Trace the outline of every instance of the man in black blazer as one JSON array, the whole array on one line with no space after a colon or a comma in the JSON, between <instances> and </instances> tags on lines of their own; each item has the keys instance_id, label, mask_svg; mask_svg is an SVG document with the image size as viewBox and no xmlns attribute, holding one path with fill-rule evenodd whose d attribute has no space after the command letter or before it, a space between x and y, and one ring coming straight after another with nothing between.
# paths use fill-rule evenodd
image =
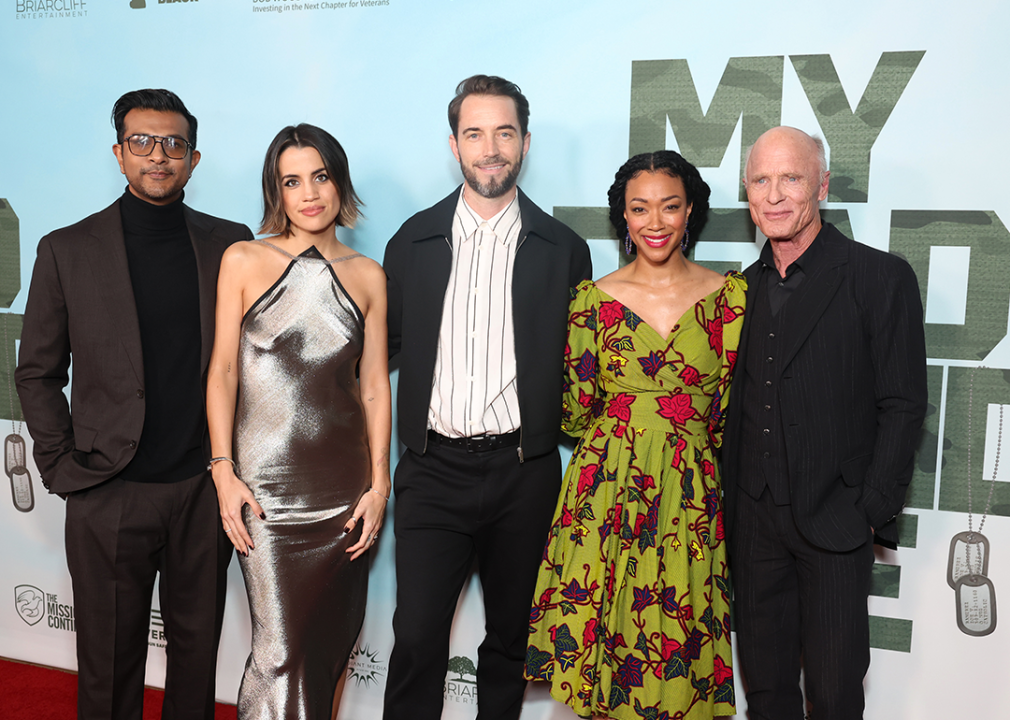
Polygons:
<instances>
[{"instance_id":1,"label":"man in black blazer","mask_svg":"<svg viewBox=\"0 0 1010 720\"><path fill-rule=\"evenodd\" d=\"M538 208L514 184L531 139L527 129L529 105L517 86L501 78L478 75L461 82L449 107L450 146L467 182L442 201L409 219L388 243L384 264L388 279L390 354L401 357L397 398L399 438L407 446L394 475L397 605L393 621L395 641L389 664L384 720L436 720L441 716L451 625L459 594L476 558L483 590L487 635L478 650L477 693L481 720L518 719L526 683L522 675L535 577L560 488L561 472L557 443L561 419L562 367L570 289L592 274L588 246L574 232Z\"/></svg>"},{"instance_id":2,"label":"man in black blazer","mask_svg":"<svg viewBox=\"0 0 1010 720\"><path fill-rule=\"evenodd\" d=\"M197 122L176 95L166 90L140 90L123 95L112 110L118 141L112 148L129 186L110 207L41 239L26 307L16 383L44 486L67 500L66 547L74 594L79 672L78 716L81 720L141 717L153 587L160 572L160 604L167 642L167 669L163 719L209 720L214 714L216 656L223 615L226 575L232 547L222 530L214 487L207 470L208 450L203 387L213 340L217 273L226 246L253 236L247 227L196 212L183 205L183 189L201 157L195 147ZM64 394L71 359L74 367L70 406Z\"/></svg>"},{"instance_id":3,"label":"man in black blazer","mask_svg":"<svg viewBox=\"0 0 1010 720\"><path fill-rule=\"evenodd\" d=\"M759 261L748 268L747 317L740 346L724 446L724 489L735 593L735 619L750 719L802 720L805 709L799 683L802 656L806 696L816 720L861 719L864 706L862 682L869 664L868 597L875 540L893 546L897 539L895 520L903 505L927 400L923 315L916 277L905 260L854 242L820 220L818 204L828 196L828 176L822 143L798 130L781 126L763 134L750 151L744 180L753 221L768 239Z\"/></svg>"}]
</instances>

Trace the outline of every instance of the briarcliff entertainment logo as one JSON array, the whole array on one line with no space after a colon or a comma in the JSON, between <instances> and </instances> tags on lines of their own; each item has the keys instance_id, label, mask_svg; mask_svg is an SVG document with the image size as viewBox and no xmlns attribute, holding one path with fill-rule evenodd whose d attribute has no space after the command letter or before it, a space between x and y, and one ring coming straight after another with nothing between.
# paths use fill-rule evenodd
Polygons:
<instances>
[{"instance_id":1,"label":"briarcliff entertainment logo","mask_svg":"<svg viewBox=\"0 0 1010 720\"><path fill-rule=\"evenodd\" d=\"M80 18L86 17L88 13L86 0L15 0L16 20Z\"/></svg>"},{"instance_id":2,"label":"briarcliff entertainment logo","mask_svg":"<svg viewBox=\"0 0 1010 720\"><path fill-rule=\"evenodd\" d=\"M457 677L447 677L444 687L444 701L448 703L456 703L477 706L476 666L470 658L463 656L455 656L449 660L447 668L447 675L453 674ZM467 679L469 675L473 680Z\"/></svg>"}]
</instances>

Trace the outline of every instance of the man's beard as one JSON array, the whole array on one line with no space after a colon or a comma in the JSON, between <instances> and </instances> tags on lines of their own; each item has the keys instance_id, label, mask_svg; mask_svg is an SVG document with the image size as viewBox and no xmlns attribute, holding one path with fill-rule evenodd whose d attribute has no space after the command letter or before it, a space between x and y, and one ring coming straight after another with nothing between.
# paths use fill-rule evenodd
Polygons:
<instances>
[{"instance_id":1,"label":"man's beard","mask_svg":"<svg viewBox=\"0 0 1010 720\"><path fill-rule=\"evenodd\" d=\"M134 187L135 191L145 198L152 200L160 200L173 195L179 192L186 186L187 176L180 185L179 180L180 174L173 169L157 168L149 170L142 170L140 173L139 181ZM145 184L145 176L151 171L165 172L170 175L170 179L163 182L164 183L153 182L149 185Z\"/></svg>"},{"instance_id":2,"label":"man's beard","mask_svg":"<svg viewBox=\"0 0 1010 720\"><path fill-rule=\"evenodd\" d=\"M509 192L515 187L517 178L520 172L523 159L521 155L517 162L511 166L507 175L500 180L492 178L485 183L481 182L475 170L471 167L461 164L461 169L465 179L472 190L487 199L494 199L502 196ZM500 156L497 156L484 160L483 165L506 164L505 159Z\"/></svg>"}]
</instances>

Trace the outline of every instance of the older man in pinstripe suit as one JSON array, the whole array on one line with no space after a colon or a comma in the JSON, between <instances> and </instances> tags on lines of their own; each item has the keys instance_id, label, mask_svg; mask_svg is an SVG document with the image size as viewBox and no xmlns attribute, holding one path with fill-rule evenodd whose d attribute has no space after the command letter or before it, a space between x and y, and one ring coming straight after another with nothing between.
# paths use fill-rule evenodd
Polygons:
<instances>
[{"instance_id":1,"label":"older man in pinstripe suit","mask_svg":"<svg viewBox=\"0 0 1010 720\"><path fill-rule=\"evenodd\" d=\"M735 619L751 720L801 720L805 712L799 681L802 656L807 701L816 720L861 719L864 705L862 682L869 664L868 597L875 541L893 545L897 540L895 519L902 507L927 401L922 307L916 277L907 262L855 242L819 219L818 204L827 197L829 180L822 143L793 128L779 127L762 134L750 152L744 181L753 220L769 240L756 263L748 268L748 315L741 342L724 447L724 483L735 592Z\"/></svg>"}]
</instances>

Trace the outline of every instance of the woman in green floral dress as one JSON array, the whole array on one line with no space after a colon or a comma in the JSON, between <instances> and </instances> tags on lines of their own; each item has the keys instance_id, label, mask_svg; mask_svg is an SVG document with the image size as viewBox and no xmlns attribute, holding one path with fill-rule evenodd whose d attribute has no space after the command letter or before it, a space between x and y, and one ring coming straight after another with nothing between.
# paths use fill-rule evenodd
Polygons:
<instances>
[{"instance_id":1,"label":"woman in green floral dress","mask_svg":"<svg viewBox=\"0 0 1010 720\"><path fill-rule=\"evenodd\" d=\"M696 239L707 217L709 190L695 167L672 150L635 156L619 169L609 193L611 221L635 258L624 267L594 283L586 280L575 290L570 309L563 430L579 439L566 473L533 600L526 674L531 679L551 681L551 694L583 717L661 720L705 718L735 714L730 634L730 601L717 455L744 310L745 279L737 273L722 276L685 259L689 236Z\"/></svg>"}]
</instances>

